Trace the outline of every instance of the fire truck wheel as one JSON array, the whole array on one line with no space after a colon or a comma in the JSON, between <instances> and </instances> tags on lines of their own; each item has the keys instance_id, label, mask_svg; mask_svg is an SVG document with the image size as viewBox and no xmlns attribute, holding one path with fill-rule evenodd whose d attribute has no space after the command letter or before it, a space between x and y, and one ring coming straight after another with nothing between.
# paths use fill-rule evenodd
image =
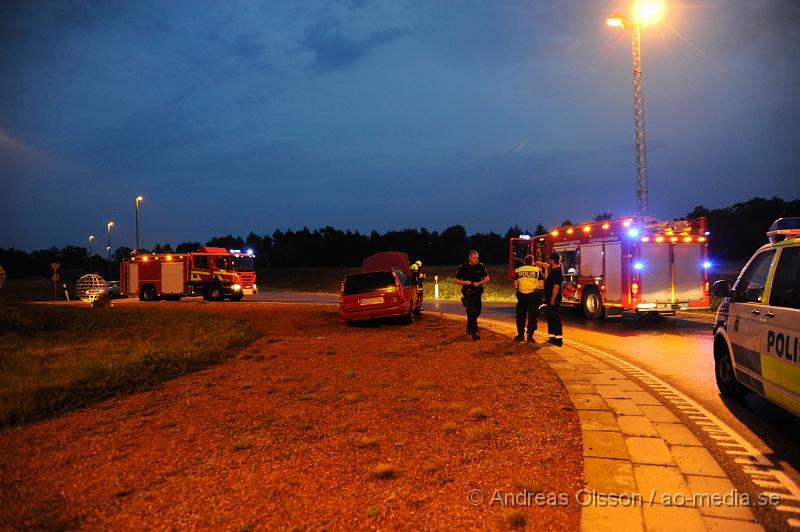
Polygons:
<instances>
[{"instance_id":1,"label":"fire truck wheel","mask_svg":"<svg viewBox=\"0 0 800 532\"><path fill-rule=\"evenodd\" d=\"M604 306L602 302L602 298L596 287L587 287L583 294L582 307L584 313L587 318L595 320L603 318L604 313Z\"/></svg>"},{"instance_id":2,"label":"fire truck wheel","mask_svg":"<svg viewBox=\"0 0 800 532\"><path fill-rule=\"evenodd\" d=\"M222 301L224 298L224 292L222 286L218 284L213 284L208 286L205 292L205 299L209 301Z\"/></svg>"},{"instance_id":3,"label":"fire truck wheel","mask_svg":"<svg viewBox=\"0 0 800 532\"><path fill-rule=\"evenodd\" d=\"M158 299L158 295L155 286L151 285L146 285L141 288L140 293L140 299L143 301L155 301Z\"/></svg>"}]
</instances>

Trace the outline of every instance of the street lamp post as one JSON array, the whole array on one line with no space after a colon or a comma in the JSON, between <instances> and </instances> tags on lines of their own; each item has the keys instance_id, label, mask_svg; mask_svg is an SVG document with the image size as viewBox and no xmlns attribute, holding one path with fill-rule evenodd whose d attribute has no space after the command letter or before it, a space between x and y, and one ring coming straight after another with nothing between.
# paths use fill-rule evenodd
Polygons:
<instances>
[{"instance_id":1,"label":"street lamp post","mask_svg":"<svg viewBox=\"0 0 800 532\"><path fill-rule=\"evenodd\" d=\"M135 199L136 226L136 253L138 253L140 248L139 235L139 202L143 200L143 197L139 194Z\"/></svg>"},{"instance_id":2,"label":"street lamp post","mask_svg":"<svg viewBox=\"0 0 800 532\"><path fill-rule=\"evenodd\" d=\"M114 224L113 220L107 223L107 232L108 238L107 243L108 265L108 280L111 281L111 239L110 234L111 228Z\"/></svg>"},{"instance_id":3,"label":"street lamp post","mask_svg":"<svg viewBox=\"0 0 800 532\"><path fill-rule=\"evenodd\" d=\"M641 26L656 23L663 16L664 4L658 0L639 0L634 6L632 19L616 14L607 19L607 24L612 27L621 28L631 28L632 40L635 137L637 188L637 209L639 216L646 216L649 212L647 161L644 119L643 86L641 55Z\"/></svg>"},{"instance_id":4,"label":"street lamp post","mask_svg":"<svg viewBox=\"0 0 800 532\"><path fill-rule=\"evenodd\" d=\"M95 237L91 233L88 237L88 242L89 264L89 273L92 273L93 268L92 247L92 242Z\"/></svg>"}]
</instances>

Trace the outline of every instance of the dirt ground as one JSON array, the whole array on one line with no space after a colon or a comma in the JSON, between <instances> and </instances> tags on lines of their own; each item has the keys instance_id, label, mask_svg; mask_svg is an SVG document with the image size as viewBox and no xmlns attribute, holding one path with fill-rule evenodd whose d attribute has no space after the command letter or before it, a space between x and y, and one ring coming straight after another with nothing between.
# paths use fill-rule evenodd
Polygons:
<instances>
[{"instance_id":1,"label":"dirt ground","mask_svg":"<svg viewBox=\"0 0 800 532\"><path fill-rule=\"evenodd\" d=\"M425 315L412 326L386 322L351 328L339 322L335 307L242 303L197 304L162 303L236 314L248 318L263 336L233 359L150 390L121 397L53 419L0 432L0 528L81 529L208 528L231 530L275 529L506 528L525 525L533 529L576 530L581 513L572 496L568 505L505 505L491 499L499 494L574 493L582 486L582 452L579 421L558 378L530 348L488 331L475 343L462 332L463 324Z\"/></svg>"}]
</instances>

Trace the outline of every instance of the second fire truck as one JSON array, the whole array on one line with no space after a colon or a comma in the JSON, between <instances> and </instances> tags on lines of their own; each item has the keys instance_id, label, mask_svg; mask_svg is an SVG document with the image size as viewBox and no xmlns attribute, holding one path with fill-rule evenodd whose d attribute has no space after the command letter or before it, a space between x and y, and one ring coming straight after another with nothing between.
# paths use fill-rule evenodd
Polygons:
<instances>
[{"instance_id":1,"label":"second fire truck","mask_svg":"<svg viewBox=\"0 0 800 532\"><path fill-rule=\"evenodd\" d=\"M197 252L150 254L135 255L131 258L123 261L120 266L120 287L123 295L138 296L143 301L155 301L160 299L178 300L185 296L202 296L209 301L220 301L226 298L235 301L242 300L243 294L240 274L235 270L234 257L225 248L202 246Z\"/></svg>"},{"instance_id":2,"label":"second fire truck","mask_svg":"<svg viewBox=\"0 0 800 532\"><path fill-rule=\"evenodd\" d=\"M564 275L563 304L581 307L585 315L592 319L622 315L623 311L634 311L642 316L673 315L679 310L700 309L709 308L707 241L706 218L668 221L658 221L653 218L628 217L553 228L549 234L529 237L510 238L509 274L521 264L525 255L533 254L539 262L554 252L560 254Z\"/></svg>"}]
</instances>

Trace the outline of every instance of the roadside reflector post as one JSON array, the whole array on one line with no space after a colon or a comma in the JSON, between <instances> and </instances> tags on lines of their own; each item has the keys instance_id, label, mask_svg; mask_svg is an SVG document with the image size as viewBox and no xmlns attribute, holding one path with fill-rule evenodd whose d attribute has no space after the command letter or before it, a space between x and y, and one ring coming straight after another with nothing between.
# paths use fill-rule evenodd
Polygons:
<instances>
[{"instance_id":1,"label":"roadside reflector post","mask_svg":"<svg viewBox=\"0 0 800 532\"><path fill-rule=\"evenodd\" d=\"M434 295L435 299L439 299L439 292L438 275L435 275L434 277L435 285L434 290L435 294Z\"/></svg>"}]
</instances>

